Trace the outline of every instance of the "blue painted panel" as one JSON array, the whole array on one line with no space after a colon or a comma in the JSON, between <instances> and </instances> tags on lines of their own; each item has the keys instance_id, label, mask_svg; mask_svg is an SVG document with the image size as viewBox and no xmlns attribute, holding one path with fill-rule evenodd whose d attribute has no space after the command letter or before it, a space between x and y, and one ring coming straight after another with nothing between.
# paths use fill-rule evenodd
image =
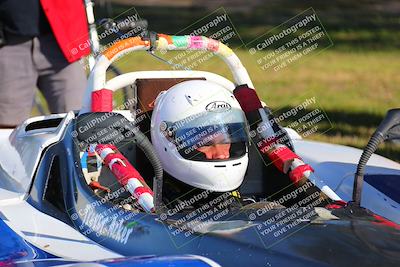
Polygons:
<instances>
[{"instance_id":1,"label":"blue painted panel","mask_svg":"<svg viewBox=\"0 0 400 267\"><path fill-rule=\"evenodd\" d=\"M18 235L10 228L7 225L3 220L0 220L0 266L17 260L45 259L52 258L56 257L26 242L23 238Z\"/></svg>"}]
</instances>

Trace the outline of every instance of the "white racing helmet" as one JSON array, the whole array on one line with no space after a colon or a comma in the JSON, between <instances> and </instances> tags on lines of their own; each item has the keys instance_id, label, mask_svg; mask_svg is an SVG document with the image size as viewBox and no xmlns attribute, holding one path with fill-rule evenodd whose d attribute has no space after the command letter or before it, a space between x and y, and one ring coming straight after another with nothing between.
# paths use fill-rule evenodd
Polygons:
<instances>
[{"instance_id":1,"label":"white racing helmet","mask_svg":"<svg viewBox=\"0 0 400 267\"><path fill-rule=\"evenodd\" d=\"M162 91L156 99L151 121L151 138L165 171L176 179L196 188L218 192L225 192L237 189L243 181L248 164L248 146L249 142L247 122L239 104L231 92L225 88L213 82L201 80L194 80L180 83L172 87L167 91Z\"/></svg>"}]
</instances>

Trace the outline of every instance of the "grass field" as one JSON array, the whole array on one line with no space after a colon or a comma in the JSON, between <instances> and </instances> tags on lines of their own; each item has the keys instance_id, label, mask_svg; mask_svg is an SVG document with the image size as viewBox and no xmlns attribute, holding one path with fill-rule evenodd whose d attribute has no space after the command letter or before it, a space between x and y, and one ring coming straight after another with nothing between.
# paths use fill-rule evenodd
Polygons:
<instances>
[{"instance_id":1,"label":"grass field","mask_svg":"<svg viewBox=\"0 0 400 267\"><path fill-rule=\"evenodd\" d=\"M278 72L261 70L257 65L254 58L245 50L239 50L235 51L247 69L260 97L274 110L277 115L302 103L306 98L315 97L317 106L325 112L328 118L318 123L318 131L306 138L363 148L366 144L368 139L382 119L386 111L391 108L399 107L400 93L400 77L398 73L400 66L400 61L393 59L400 58L400 51L375 51L347 52L327 49L318 54L313 54ZM171 67L143 53L136 53L122 59L116 64L124 71L167 69ZM200 65L198 69L215 72L230 78L230 72L219 59L213 58ZM378 153L396 160L400 162L400 146L392 143L381 145ZM290 120L282 122L289 125ZM165 58L171 58L168 53Z\"/></svg>"},{"instance_id":2,"label":"grass field","mask_svg":"<svg viewBox=\"0 0 400 267\"><path fill-rule=\"evenodd\" d=\"M235 50L250 74L259 95L275 112L277 116L283 112L289 110L303 102L306 98L315 97L316 104L328 117L318 124L318 131L306 138L363 148L388 109L400 106L400 59L399 2L390 0L379 3L372 1L354 1L336 0L324 3L320 1L283 1L258 1L251 11L239 13L227 0L222 11L228 13L243 41L247 43L312 6L333 41L333 46L317 54L315 52L278 72L261 70L252 56L244 49ZM173 33L179 32L187 26L211 13L220 6L205 8L198 7L194 8L140 6L133 9L131 5L115 4L112 15L106 13L98 6L96 12L97 17L117 16L129 10L138 12L141 17L149 21L150 29L158 32ZM160 62L144 53L136 53L123 58L116 64L124 71L170 69L168 65ZM230 72L220 60L213 58L203 63L196 69L212 71L230 78ZM378 153L400 161L400 146L390 143L380 146ZM171 58L170 52L162 57ZM171 19L171 14L180 14ZM234 48L242 44L233 43ZM287 125L291 120L282 122Z\"/></svg>"},{"instance_id":3,"label":"grass field","mask_svg":"<svg viewBox=\"0 0 400 267\"><path fill-rule=\"evenodd\" d=\"M327 49L318 54L313 54L277 72L261 70L247 51L239 49L235 51L247 69L261 99L272 108L277 116L282 113L300 104L307 98L315 97L317 106L325 112L328 118L319 122L317 132L307 137L311 139L363 148L371 135L382 119L387 110L391 108L400 107L400 78L398 74L400 69L400 60L393 60L400 57L400 51L391 50L379 52L375 51L347 52ZM167 69L171 67L157 60L145 53L141 52L127 56L116 63L123 72L139 70L158 70ZM231 74L227 67L217 58L213 58L200 65L198 69L215 72L229 78ZM392 143L387 143L380 146L378 153L400 162L400 145ZM287 125L292 121L290 119L281 123ZM165 58L171 58L169 53Z\"/></svg>"}]
</instances>

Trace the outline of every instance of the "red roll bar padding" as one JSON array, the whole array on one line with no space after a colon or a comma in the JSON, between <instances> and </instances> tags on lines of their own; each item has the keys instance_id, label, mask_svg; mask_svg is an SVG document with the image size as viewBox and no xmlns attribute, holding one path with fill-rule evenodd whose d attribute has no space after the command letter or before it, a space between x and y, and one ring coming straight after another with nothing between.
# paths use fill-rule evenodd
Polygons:
<instances>
[{"instance_id":1,"label":"red roll bar padding","mask_svg":"<svg viewBox=\"0 0 400 267\"><path fill-rule=\"evenodd\" d=\"M277 169L281 172L286 174L289 170L289 177L293 183L297 185L300 180L306 175L303 174L307 171L314 172L313 168L309 165L305 164L298 166L290 171L294 159L302 160L299 156L286 146L282 144L277 144L275 137L270 140L264 139L258 147L258 150L263 154L267 155ZM233 92L240 105L246 116L250 117L250 112L256 111L262 107L261 102L255 90L250 88L246 85L241 85L236 87ZM250 124L257 123L252 121Z\"/></svg>"},{"instance_id":2,"label":"red roll bar padding","mask_svg":"<svg viewBox=\"0 0 400 267\"><path fill-rule=\"evenodd\" d=\"M142 182L143 181L144 181L142 177L136 169L132 167L125 157L120 154L110 154L106 156L104 160L105 164L109 165L112 171L117 177L117 178L121 185L126 186L130 178L135 178ZM114 161L111 166L109 164L113 161L114 159Z\"/></svg>"},{"instance_id":3,"label":"red roll bar padding","mask_svg":"<svg viewBox=\"0 0 400 267\"><path fill-rule=\"evenodd\" d=\"M148 186L145 182L143 178L139 173L130 163L118 150L114 145L100 145L102 144L96 146L96 152L97 152L114 175L119 183L123 186L137 199L139 204L145 211L150 212L154 212L154 203L153 192Z\"/></svg>"},{"instance_id":4,"label":"red roll bar padding","mask_svg":"<svg viewBox=\"0 0 400 267\"><path fill-rule=\"evenodd\" d=\"M149 193L149 194L153 195L153 191L149 188L147 187L138 187L135 191L135 196L136 194L139 199L141 195L145 193Z\"/></svg>"},{"instance_id":5,"label":"red roll bar padding","mask_svg":"<svg viewBox=\"0 0 400 267\"><path fill-rule=\"evenodd\" d=\"M308 171L314 172L314 170L310 165L306 164L305 164L297 167L289 172L289 176L292 182L296 184L294 185L298 185L301 180L305 177L304 173L307 171Z\"/></svg>"},{"instance_id":6,"label":"red roll bar padding","mask_svg":"<svg viewBox=\"0 0 400 267\"><path fill-rule=\"evenodd\" d=\"M104 163L110 166L111 161L114 161L110 169L117 178L118 181L121 185L126 186L130 178L135 178L139 180L143 185L148 188L148 186L144 180L144 179L140 174L130 163L118 150L115 146L111 145L97 145L96 150L99 153L99 155L104 148L111 148L114 152L107 155L104 159Z\"/></svg>"},{"instance_id":7,"label":"red roll bar padding","mask_svg":"<svg viewBox=\"0 0 400 267\"><path fill-rule=\"evenodd\" d=\"M251 112L263 107L258 96L255 90L251 88L250 88L246 85L241 85L237 87L236 87L233 92L234 95L238 101L242 109L245 113Z\"/></svg>"},{"instance_id":8,"label":"red roll bar padding","mask_svg":"<svg viewBox=\"0 0 400 267\"><path fill-rule=\"evenodd\" d=\"M300 159L300 157L287 147L283 145L278 145L274 150L267 154L267 155L275 166L282 172L285 173L284 167L287 163L288 161L292 161L297 158L298 159Z\"/></svg>"},{"instance_id":9,"label":"red roll bar padding","mask_svg":"<svg viewBox=\"0 0 400 267\"><path fill-rule=\"evenodd\" d=\"M113 109L113 98L112 91L107 89L103 89L96 91L92 92L92 99L91 108L92 112L111 112Z\"/></svg>"}]
</instances>

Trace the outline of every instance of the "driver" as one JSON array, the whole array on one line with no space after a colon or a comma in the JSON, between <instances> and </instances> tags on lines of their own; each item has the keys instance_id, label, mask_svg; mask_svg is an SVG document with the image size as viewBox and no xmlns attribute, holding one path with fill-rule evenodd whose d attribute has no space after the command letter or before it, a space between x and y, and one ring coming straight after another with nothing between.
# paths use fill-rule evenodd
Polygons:
<instances>
[{"instance_id":1,"label":"driver","mask_svg":"<svg viewBox=\"0 0 400 267\"><path fill-rule=\"evenodd\" d=\"M181 207L196 208L212 203L228 203L233 208L256 201L252 199L243 200L238 190L244 180L249 160L249 131L248 119L252 119L252 127L259 122L256 116L249 109L260 101L254 95L254 90L250 89L250 93L246 92L247 87L240 86L234 90L235 96L227 89L213 82L201 80L192 80L180 83L159 94L154 103L154 108L151 120L151 140L166 173L164 180L163 200L169 208ZM283 144L269 145L269 149L259 148L259 153L265 153L282 175L275 175L279 179L286 179L295 186L299 186L307 181L307 174L313 171L311 167L303 162L293 151ZM304 189L304 194L299 194L299 198L307 197L308 195L321 190L313 186L308 189ZM289 200L286 204L295 203L297 198ZM325 195L321 194L322 201L329 199ZM284 189L290 190L291 186ZM232 196L237 201L232 201ZM218 198L217 202L211 201Z\"/></svg>"},{"instance_id":2,"label":"driver","mask_svg":"<svg viewBox=\"0 0 400 267\"><path fill-rule=\"evenodd\" d=\"M238 102L230 91L213 82L201 80L193 80L180 83L167 90L160 93L156 100L151 121L151 136L152 142L166 172L163 194L165 203L173 203L174 206L182 202L188 203L192 206L201 205L211 197L216 197L227 192L239 199L240 194L236 191L242 183L248 166L248 146L249 142L247 121L244 114ZM186 202L197 195L196 201Z\"/></svg>"}]
</instances>

